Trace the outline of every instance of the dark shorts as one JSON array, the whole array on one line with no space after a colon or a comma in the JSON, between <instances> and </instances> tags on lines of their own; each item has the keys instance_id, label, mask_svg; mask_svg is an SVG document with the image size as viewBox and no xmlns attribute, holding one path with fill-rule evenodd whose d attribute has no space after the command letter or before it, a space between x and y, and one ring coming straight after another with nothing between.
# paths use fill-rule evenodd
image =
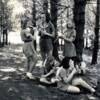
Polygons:
<instances>
[{"instance_id":1,"label":"dark shorts","mask_svg":"<svg viewBox=\"0 0 100 100\"><path fill-rule=\"evenodd\" d=\"M46 53L52 50L53 50L53 48L52 39L47 38L47 39L42 38L44 39L42 39L41 37L40 42L40 48L41 52L45 52Z\"/></svg>"}]
</instances>

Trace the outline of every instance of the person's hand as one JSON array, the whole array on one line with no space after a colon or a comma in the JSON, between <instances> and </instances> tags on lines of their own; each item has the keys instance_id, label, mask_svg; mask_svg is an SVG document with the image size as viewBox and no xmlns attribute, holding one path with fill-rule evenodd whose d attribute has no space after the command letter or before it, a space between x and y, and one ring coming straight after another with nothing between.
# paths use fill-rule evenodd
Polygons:
<instances>
[{"instance_id":1,"label":"person's hand","mask_svg":"<svg viewBox=\"0 0 100 100\"><path fill-rule=\"evenodd\" d=\"M65 35L62 35L58 36L58 38L63 38L64 36Z\"/></svg>"},{"instance_id":2,"label":"person's hand","mask_svg":"<svg viewBox=\"0 0 100 100\"><path fill-rule=\"evenodd\" d=\"M62 61L64 58L65 57L61 54L59 55L59 59Z\"/></svg>"},{"instance_id":3,"label":"person's hand","mask_svg":"<svg viewBox=\"0 0 100 100\"><path fill-rule=\"evenodd\" d=\"M77 71L75 67L73 70L74 75L76 72L77 74Z\"/></svg>"},{"instance_id":4,"label":"person's hand","mask_svg":"<svg viewBox=\"0 0 100 100\"><path fill-rule=\"evenodd\" d=\"M28 34L27 32L26 37L31 37L32 36L29 32Z\"/></svg>"},{"instance_id":5,"label":"person's hand","mask_svg":"<svg viewBox=\"0 0 100 100\"><path fill-rule=\"evenodd\" d=\"M45 78L45 75L41 75L41 78Z\"/></svg>"},{"instance_id":6,"label":"person's hand","mask_svg":"<svg viewBox=\"0 0 100 100\"><path fill-rule=\"evenodd\" d=\"M77 69L77 73L80 74L81 74L81 69L79 69L81 68Z\"/></svg>"},{"instance_id":7,"label":"person's hand","mask_svg":"<svg viewBox=\"0 0 100 100\"><path fill-rule=\"evenodd\" d=\"M41 34L41 36L46 35L47 35L47 32L44 30L40 30Z\"/></svg>"},{"instance_id":8,"label":"person's hand","mask_svg":"<svg viewBox=\"0 0 100 100\"><path fill-rule=\"evenodd\" d=\"M81 70L79 66L77 64L76 69L77 73L80 74L81 72Z\"/></svg>"},{"instance_id":9,"label":"person's hand","mask_svg":"<svg viewBox=\"0 0 100 100\"><path fill-rule=\"evenodd\" d=\"M81 69L83 73L84 74L85 74L87 69L86 67L86 63L85 62L81 62L80 70Z\"/></svg>"},{"instance_id":10,"label":"person's hand","mask_svg":"<svg viewBox=\"0 0 100 100\"><path fill-rule=\"evenodd\" d=\"M51 81L52 83L59 82L59 79L55 78L52 78Z\"/></svg>"}]
</instances>

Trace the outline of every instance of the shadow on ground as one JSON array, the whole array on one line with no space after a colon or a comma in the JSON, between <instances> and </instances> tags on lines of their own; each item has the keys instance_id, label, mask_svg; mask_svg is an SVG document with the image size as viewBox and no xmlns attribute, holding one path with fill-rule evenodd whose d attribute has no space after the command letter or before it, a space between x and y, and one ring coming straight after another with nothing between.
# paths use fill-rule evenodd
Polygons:
<instances>
[{"instance_id":1,"label":"shadow on ground","mask_svg":"<svg viewBox=\"0 0 100 100\"><path fill-rule=\"evenodd\" d=\"M71 94L65 93L59 90L55 87L51 86L45 86L36 81L32 81L25 78L23 73L23 69L25 69L24 64L25 58L23 54L22 53L22 46L20 45L12 45L1 48L0 49L0 100L90 100L88 95L90 94L88 93L75 94ZM100 91L100 82L98 82L97 89L98 94ZM100 98L97 96L96 95L94 100L100 100ZM37 74L39 71L41 74L40 70L38 71L39 67L37 70ZM96 68L99 68L99 65L97 65ZM99 75L100 71L100 69L97 74ZM99 79L99 76L98 77Z\"/></svg>"}]
</instances>

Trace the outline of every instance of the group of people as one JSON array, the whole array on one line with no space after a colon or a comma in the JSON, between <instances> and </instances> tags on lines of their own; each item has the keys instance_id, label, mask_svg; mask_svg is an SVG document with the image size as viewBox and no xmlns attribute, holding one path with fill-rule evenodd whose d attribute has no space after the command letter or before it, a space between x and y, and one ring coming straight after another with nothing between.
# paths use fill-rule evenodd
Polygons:
<instances>
[{"instance_id":1,"label":"group of people","mask_svg":"<svg viewBox=\"0 0 100 100\"><path fill-rule=\"evenodd\" d=\"M40 39L40 51L42 59L42 67L44 68L44 72L39 79L39 81L49 85L52 84L57 83L57 87L62 90L65 91L73 93L81 93L80 86L84 88L89 90L91 93L95 92L95 89L90 86L84 79L85 78L82 78L85 73L85 69L86 65L84 62L80 62L77 58L76 55L76 51L75 46L73 42L75 40L76 34L74 27L72 23L68 23L67 27L67 31L66 33L61 35L56 38L60 39L59 38L64 40L64 47L63 54L61 58L60 59L59 57L60 61L57 61L53 55L53 40L55 37L55 29L49 17L46 17L42 27L39 30L38 28ZM26 76L30 79L35 79L34 74L33 76L32 72L34 69L38 60L38 55L35 48L35 39L34 32L35 28L29 25L30 26L25 25L28 27L23 27L21 34L21 37L24 42L23 47L23 52L27 59L27 67Z\"/></svg>"}]
</instances>

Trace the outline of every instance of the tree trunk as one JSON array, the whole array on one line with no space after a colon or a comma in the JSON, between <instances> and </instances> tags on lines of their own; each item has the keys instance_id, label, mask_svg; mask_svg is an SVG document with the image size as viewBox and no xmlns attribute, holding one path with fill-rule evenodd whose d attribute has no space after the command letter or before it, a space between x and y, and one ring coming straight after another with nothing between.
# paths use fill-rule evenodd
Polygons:
<instances>
[{"instance_id":1,"label":"tree trunk","mask_svg":"<svg viewBox=\"0 0 100 100\"><path fill-rule=\"evenodd\" d=\"M36 26L36 2L37 1L33 0L33 4L32 13L32 23L35 28ZM34 43L35 51L37 48L36 39L35 41L34 39Z\"/></svg>"},{"instance_id":2,"label":"tree trunk","mask_svg":"<svg viewBox=\"0 0 100 100\"><path fill-rule=\"evenodd\" d=\"M95 30L95 35L94 46L93 51L92 60L91 64L96 64L97 62L98 53L99 47L99 35L100 21L100 0L97 0L97 10L96 17Z\"/></svg>"},{"instance_id":3,"label":"tree trunk","mask_svg":"<svg viewBox=\"0 0 100 100\"><path fill-rule=\"evenodd\" d=\"M57 5L59 1L60 0L50 0L50 4L51 8L50 10L51 14L51 20L55 28L55 35L56 33L55 37L54 41L56 39L57 35ZM58 44L59 46L58 41L55 42L53 42L53 56L54 56L56 60L60 61L58 55Z\"/></svg>"},{"instance_id":4,"label":"tree trunk","mask_svg":"<svg viewBox=\"0 0 100 100\"><path fill-rule=\"evenodd\" d=\"M74 18L76 33L76 38L74 44L75 42L76 49L77 57L79 61L82 61L82 56L84 45L84 40L83 35L84 31L85 19L85 12L86 0L74 0L74 12L73 10L74 14Z\"/></svg>"},{"instance_id":5,"label":"tree trunk","mask_svg":"<svg viewBox=\"0 0 100 100\"><path fill-rule=\"evenodd\" d=\"M35 5L36 1L34 0L33 1L33 6L32 13L33 17L32 22L34 27L36 27L36 3Z\"/></svg>"}]
</instances>

